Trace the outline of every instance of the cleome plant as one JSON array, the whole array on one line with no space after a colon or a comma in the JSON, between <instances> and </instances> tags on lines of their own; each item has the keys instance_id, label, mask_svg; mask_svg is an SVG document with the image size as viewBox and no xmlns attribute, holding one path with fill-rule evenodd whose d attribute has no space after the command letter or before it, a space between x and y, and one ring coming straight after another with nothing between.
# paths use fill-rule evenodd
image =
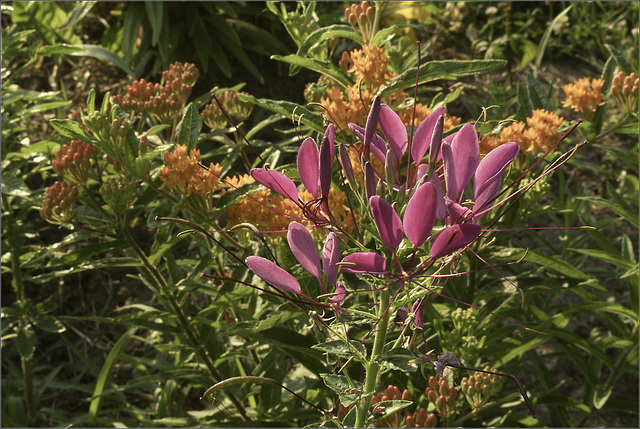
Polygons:
<instances>
[{"instance_id":1,"label":"cleome plant","mask_svg":"<svg viewBox=\"0 0 640 429\"><path fill-rule=\"evenodd\" d=\"M200 427L379 427L580 426L600 410L634 412L635 402L622 399L616 389L624 377L638 372L637 268L632 239L625 233L613 242L602 234L615 223L598 219L592 210L611 210L625 226L637 232L637 207L629 196L637 196L637 147L626 153L606 145L612 135L637 133L638 70L613 44L603 45L609 55L599 77L585 76L548 91L538 68L551 33L572 10L568 7L545 29L533 72L502 98L496 88L478 83L508 65L488 52L510 52L503 41L494 40L484 59L422 59L421 27L412 20L414 5L364 1L330 14L321 2L266 3L263 8L281 22L298 51L270 57L292 76L311 71L301 103L252 95L246 85L201 87L202 72L191 62L175 61L157 77L134 77L114 93L91 90L70 116L58 115L47 122L56 136L45 142L36 171L45 179L41 191L33 192L16 176L31 165L12 151L3 166L3 238L12 252L3 258L3 273L11 272L16 304L2 309L3 345L16 343L21 365L8 371L8 426L46 425ZM87 273L95 283L114 274L136 289L139 298L83 316L58 314L52 302L31 302L26 284L42 285ZM72 421L44 404L63 365L43 376L47 367L38 366L40 330L59 336L68 354L90 365L71 382L86 400L87 411ZM61 335L68 328L80 333L80 322L113 327L116 334L99 367ZM21 218L37 205L41 223L60 235L57 243L21 254ZM432 5L419 9L425 22L437 21L443 36L454 36L473 4ZM581 162L601 175L602 197L576 193L569 170ZM564 398L565 375L548 360L568 360L584 380L583 399ZM615 265L614 280L625 290L620 302L614 302L601 282L603 268L590 266L591 259ZM3 106L3 121L21 93L13 87ZM21 130L13 127L2 139L15 145ZM596 168L584 149L603 151ZM590 329L586 334L567 329L578 320ZM607 171L609 165L626 167L623 173ZM239 31L252 29L232 18ZM568 409L580 411L578 421Z\"/></svg>"}]
</instances>

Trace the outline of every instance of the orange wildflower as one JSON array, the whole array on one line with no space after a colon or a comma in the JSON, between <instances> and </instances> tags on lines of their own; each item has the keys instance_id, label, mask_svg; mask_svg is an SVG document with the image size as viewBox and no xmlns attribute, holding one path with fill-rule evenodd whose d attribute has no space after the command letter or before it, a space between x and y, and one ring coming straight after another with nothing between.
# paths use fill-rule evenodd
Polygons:
<instances>
[{"instance_id":1,"label":"orange wildflower","mask_svg":"<svg viewBox=\"0 0 640 429\"><path fill-rule=\"evenodd\" d=\"M589 78L585 77L580 79L574 83L565 85L562 88L567 97L563 103L563 107L570 107L584 118L588 120L591 119L598 106L604 105L604 95L601 91L605 81L601 79L593 79L589 82Z\"/></svg>"}]
</instances>

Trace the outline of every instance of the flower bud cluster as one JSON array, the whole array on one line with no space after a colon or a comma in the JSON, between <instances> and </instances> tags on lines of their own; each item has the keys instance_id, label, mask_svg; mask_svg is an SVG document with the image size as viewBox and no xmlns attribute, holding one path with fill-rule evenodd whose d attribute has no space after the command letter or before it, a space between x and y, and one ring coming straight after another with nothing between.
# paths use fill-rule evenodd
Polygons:
<instances>
[{"instance_id":1,"label":"flower bud cluster","mask_svg":"<svg viewBox=\"0 0 640 429\"><path fill-rule=\"evenodd\" d=\"M124 109L125 111L140 115L144 111L146 102L150 100L150 98L158 93L160 86L158 83L154 83L148 82L143 78L128 85L126 94L123 96L118 95L114 96L114 101Z\"/></svg>"},{"instance_id":2,"label":"flower bud cluster","mask_svg":"<svg viewBox=\"0 0 640 429\"><path fill-rule=\"evenodd\" d=\"M455 403L457 392L454 386L449 386L445 377L437 378L430 375L429 382L429 386L425 390L426 395L428 400L434 404L436 410L445 422L451 419L455 413Z\"/></svg>"},{"instance_id":3,"label":"flower bud cluster","mask_svg":"<svg viewBox=\"0 0 640 429\"><path fill-rule=\"evenodd\" d=\"M601 91L605 81L601 79L592 79L591 81L586 77L578 80L574 83L565 85L562 88L567 97L563 103L563 107L570 107L581 115L585 120L590 120L598 106L605 105L604 95Z\"/></svg>"},{"instance_id":4,"label":"flower bud cluster","mask_svg":"<svg viewBox=\"0 0 640 429\"><path fill-rule=\"evenodd\" d=\"M139 115L146 111L152 117L160 123L170 123L178 117L184 107L199 76L199 71L193 64L176 62L163 72L163 85L156 83L147 82L143 79L134 82L127 87L127 93L123 96L115 96L113 100L126 111L132 114Z\"/></svg>"},{"instance_id":5,"label":"flower bud cluster","mask_svg":"<svg viewBox=\"0 0 640 429\"><path fill-rule=\"evenodd\" d=\"M63 182L57 182L45 190L45 195L40 212L41 217L49 223L62 225L69 222L73 218L75 204L78 194L78 190L75 185L70 184Z\"/></svg>"},{"instance_id":6,"label":"flower bud cluster","mask_svg":"<svg viewBox=\"0 0 640 429\"><path fill-rule=\"evenodd\" d=\"M227 91L217 96L227 114L236 121L242 122L250 117L253 107L253 103L242 101L238 98L238 93L235 91ZM227 125L227 118L214 100L209 104L205 108L201 114L204 123L213 130L222 129Z\"/></svg>"},{"instance_id":7,"label":"flower bud cluster","mask_svg":"<svg viewBox=\"0 0 640 429\"><path fill-rule=\"evenodd\" d=\"M373 8L368 1L364 1L359 5L355 3L345 9L345 17L349 23L357 33L359 32L363 40L367 41L371 39L372 35L373 23L375 12Z\"/></svg>"},{"instance_id":8,"label":"flower bud cluster","mask_svg":"<svg viewBox=\"0 0 640 429\"><path fill-rule=\"evenodd\" d=\"M489 374L481 372L475 372L473 376L463 378L461 382L461 389L465 396L468 402L475 411L479 410L491 397L497 394L501 391L504 382L502 377L496 374ZM488 366L483 369L486 371L491 371L491 368Z\"/></svg>"},{"instance_id":9,"label":"flower bud cluster","mask_svg":"<svg viewBox=\"0 0 640 429\"><path fill-rule=\"evenodd\" d=\"M629 75L625 75L621 70L612 80L611 90L611 94L616 100L625 113L636 113L637 115L638 105L639 79L635 72Z\"/></svg>"},{"instance_id":10,"label":"flower bud cluster","mask_svg":"<svg viewBox=\"0 0 640 429\"><path fill-rule=\"evenodd\" d=\"M88 178L91 165L91 157L94 152L91 144L74 140L67 144L63 144L61 150L56 151L55 158L52 162L52 166L55 171L73 183L79 185L85 184Z\"/></svg>"},{"instance_id":11,"label":"flower bud cluster","mask_svg":"<svg viewBox=\"0 0 640 429\"><path fill-rule=\"evenodd\" d=\"M116 212L120 212L126 209L130 205L130 201L135 191L136 183L128 180L122 177L117 177L111 176L106 179L100 188L100 193L105 202Z\"/></svg>"},{"instance_id":12,"label":"flower bud cluster","mask_svg":"<svg viewBox=\"0 0 640 429\"><path fill-rule=\"evenodd\" d=\"M452 312L451 317L453 322L454 328L443 333L441 339L444 348L452 351L457 355L464 356L467 362L474 363L478 356L478 351L482 349L482 345L485 339L484 330L478 328L478 313L474 308L464 309L459 308Z\"/></svg>"},{"instance_id":13,"label":"flower bud cluster","mask_svg":"<svg viewBox=\"0 0 640 429\"><path fill-rule=\"evenodd\" d=\"M420 408L419 410L413 413L406 411L403 416L399 411L376 422L376 427L391 427L396 428L405 427L410 428L427 427L425 428L434 427L437 423L437 418L435 414L428 414L424 408ZM371 404L374 405L384 401L397 400L412 400L410 392L405 389L402 393L397 386L389 385L385 391L376 394L372 397ZM374 411L375 414L375 406Z\"/></svg>"}]
</instances>

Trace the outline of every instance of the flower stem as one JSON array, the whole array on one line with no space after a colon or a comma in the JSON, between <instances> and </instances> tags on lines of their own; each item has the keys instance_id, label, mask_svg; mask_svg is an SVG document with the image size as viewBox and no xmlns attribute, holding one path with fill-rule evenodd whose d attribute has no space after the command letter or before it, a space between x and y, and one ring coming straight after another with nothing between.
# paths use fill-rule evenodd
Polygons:
<instances>
[{"instance_id":1,"label":"flower stem","mask_svg":"<svg viewBox=\"0 0 640 429\"><path fill-rule=\"evenodd\" d=\"M366 375L363 391L357 410L356 421L355 427L365 427L365 423L368 416L371 400L378 382L380 366L379 359L383 352L390 314L388 310L390 298L389 291L386 289L381 291L378 306L378 323L374 326L375 332L373 348L370 359L365 367Z\"/></svg>"}]
</instances>

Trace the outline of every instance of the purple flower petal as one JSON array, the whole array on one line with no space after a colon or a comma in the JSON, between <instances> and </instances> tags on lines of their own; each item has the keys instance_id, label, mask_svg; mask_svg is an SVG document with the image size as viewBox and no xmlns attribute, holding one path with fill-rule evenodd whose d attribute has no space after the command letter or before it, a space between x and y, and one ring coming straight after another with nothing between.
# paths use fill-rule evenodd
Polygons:
<instances>
[{"instance_id":1,"label":"purple flower petal","mask_svg":"<svg viewBox=\"0 0 640 429\"><path fill-rule=\"evenodd\" d=\"M303 296L299 283L292 275L272 262L264 258L256 256L251 256L246 259L246 264L252 272L266 282L286 291L294 293Z\"/></svg>"},{"instance_id":2,"label":"purple flower petal","mask_svg":"<svg viewBox=\"0 0 640 429\"><path fill-rule=\"evenodd\" d=\"M378 231L383 242L390 250L394 251L402 241L403 235L402 221L391 205L379 196L375 195L369 199L369 203Z\"/></svg>"},{"instance_id":3,"label":"purple flower petal","mask_svg":"<svg viewBox=\"0 0 640 429\"><path fill-rule=\"evenodd\" d=\"M369 199L376 194L376 185L377 183L375 173L372 164L368 161L366 161L364 172L365 186L365 193L367 198Z\"/></svg>"},{"instance_id":4,"label":"purple flower petal","mask_svg":"<svg viewBox=\"0 0 640 429\"><path fill-rule=\"evenodd\" d=\"M445 141L442 145L441 151L442 155L444 172L445 177L446 195L455 200L458 194L458 188L456 174L456 168L455 161L452 149L450 144Z\"/></svg>"},{"instance_id":5,"label":"purple flower petal","mask_svg":"<svg viewBox=\"0 0 640 429\"><path fill-rule=\"evenodd\" d=\"M385 154L387 149L386 144L382 138L376 134L374 134L369 145L370 152L384 163L385 158ZM365 138L365 129L357 124L350 123L349 127L354 134L362 141L364 142Z\"/></svg>"},{"instance_id":6,"label":"purple flower petal","mask_svg":"<svg viewBox=\"0 0 640 429\"><path fill-rule=\"evenodd\" d=\"M465 124L458 132L451 143L451 147L453 154L455 166L457 189L458 193L463 192L472 177L475 173L480 161L479 142L475 126L472 124ZM455 200L457 198L450 197Z\"/></svg>"},{"instance_id":7,"label":"purple flower petal","mask_svg":"<svg viewBox=\"0 0 640 429\"><path fill-rule=\"evenodd\" d=\"M319 154L317 146L315 142L312 138L306 138L301 145L297 157L297 166L299 175L302 182L306 189L316 198L318 198L319 170Z\"/></svg>"},{"instance_id":8,"label":"purple flower petal","mask_svg":"<svg viewBox=\"0 0 640 429\"><path fill-rule=\"evenodd\" d=\"M429 182L434 184L437 194L437 198L436 205L437 203L436 218L441 221L444 221L446 214L446 207L444 201L444 191L442 187L442 184L438 175L434 174L429 181Z\"/></svg>"},{"instance_id":9,"label":"purple flower petal","mask_svg":"<svg viewBox=\"0 0 640 429\"><path fill-rule=\"evenodd\" d=\"M322 263L323 269L327 277L329 284L336 285L338 270L337 262L339 261L340 253L338 237L334 232L330 232L325 243L322 253Z\"/></svg>"},{"instance_id":10,"label":"purple flower petal","mask_svg":"<svg viewBox=\"0 0 640 429\"><path fill-rule=\"evenodd\" d=\"M342 282L337 282L334 293L336 294L328 299L328 301L334 304L341 304L344 300L346 297L346 289L343 284Z\"/></svg>"},{"instance_id":11,"label":"purple flower petal","mask_svg":"<svg viewBox=\"0 0 640 429\"><path fill-rule=\"evenodd\" d=\"M250 174L256 181L282 196L290 199L295 202L299 202L297 188L293 181L282 173L269 169L269 170L261 168L256 168L251 170Z\"/></svg>"},{"instance_id":12,"label":"purple flower petal","mask_svg":"<svg viewBox=\"0 0 640 429\"><path fill-rule=\"evenodd\" d=\"M299 223L294 221L289 224L287 236L287 240L292 252L303 268L320 280L321 272L321 267L315 243L311 234L304 226Z\"/></svg>"},{"instance_id":13,"label":"purple flower petal","mask_svg":"<svg viewBox=\"0 0 640 429\"><path fill-rule=\"evenodd\" d=\"M437 197L436 187L433 183L427 182L416 191L409 201L406 208L403 220L404 233L411 242L417 247L421 247L429 237L433 228L436 219L437 205L436 201Z\"/></svg>"},{"instance_id":14,"label":"purple flower petal","mask_svg":"<svg viewBox=\"0 0 640 429\"><path fill-rule=\"evenodd\" d=\"M435 164L441 157L441 147L443 140L443 136L444 116L439 116L434 127L434 130L431 137L430 152L430 163Z\"/></svg>"},{"instance_id":15,"label":"purple flower petal","mask_svg":"<svg viewBox=\"0 0 640 429\"><path fill-rule=\"evenodd\" d=\"M369 151L369 145L370 145L376 129L378 125L381 105L379 96L376 96L374 99L366 121L363 142L365 147L365 151Z\"/></svg>"},{"instance_id":16,"label":"purple flower petal","mask_svg":"<svg viewBox=\"0 0 640 429\"><path fill-rule=\"evenodd\" d=\"M399 162L407 148L408 138L406 127L400 118L391 108L383 104L380 107L380 113L379 124L391 150L393 151L396 159Z\"/></svg>"},{"instance_id":17,"label":"purple flower petal","mask_svg":"<svg viewBox=\"0 0 640 429\"><path fill-rule=\"evenodd\" d=\"M326 137L327 141L328 139L331 156L331 164L332 166L335 159L336 152L335 143L335 129L333 124L329 123L326 130L323 139L323 141Z\"/></svg>"},{"instance_id":18,"label":"purple flower petal","mask_svg":"<svg viewBox=\"0 0 640 429\"><path fill-rule=\"evenodd\" d=\"M323 198L328 198L331 182L331 173L333 161L331 151L332 145L327 137L324 137L321 143L319 157L320 191Z\"/></svg>"},{"instance_id":19,"label":"purple flower petal","mask_svg":"<svg viewBox=\"0 0 640 429\"><path fill-rule=\"evenodd\" d=\"M448 255L462 248L471 243L479 236L481 229L479 225L470 223L453 225L444 229L435 237L431 246L431 256L433 259L437 259L443 256Z\"/></svg>"},{"instance_id":20,"label":"purple flower petal","mask_svg":"<svg viewBox=\"0 0 640 429\"><path fill-rule=\"evenodd\" d=\"M493 180L489 186L475 199L474 204L472 221L477 222L490 210L492 201L494 200L499 190L502 183L502 179L499 175L496 180Z\"/></svg>"},{"instance_id":21,"label":"purple flower petal","mask_svg":"<svg viewBox=\"0 0 640 429\"><path fill-rule=\"evenodd\" d=\"M341 164L344 172L349 181L355 184L355 178L351 161L347 150L344 144L340 143L339 148L339 155Z\"/></svg>"},{"instance_id":22,"label":"purple flower petal","mask_svg":"<svg viewBox=\"0 0 640 429\"><path fill-rule=\"evenodd\" d=\"M501 145L494 149L482 159L477 169L474 180L474 200L476 200L487 188L491 186L492 182L499 179L504 170L508 167L518 154L520 149L518 143L510 142Z\"/></svg>"},{"instance_id":23,"label":"purple flower petal","mask_svg":"<svg viewBox=\"0 0 640 429\"><path fill-rule=\"evenodd\" d=\"M447 196L444 197L446 209L449 216L448 224L453 224L460 223L469 219L467 217L471 212L471 210L453 201Z\"/></svg>"},{"instance_id":24,"label":"purple flower petal","mask_svg":"<svg viewBox=\"0 0 640 429\"><path fill-rule=\"evenodd\" d=\"M343 263L347 263L347 265L341 265L342 271L348 273L358 273L381 274L387 273L386 268L386 261L384 257L374 252L356 252L345 257L341 262Z\"/></svg>"},{"instance_id":25,"label":"purple flower petal","mask_svg":"<svg viewBox=\"0 0 640 429\"><path fill-rule=\"evenodd\" d=\"M445 107L439 107L432 112L425 120L420 123L416 130L412 141L411 150L411 155L416 164L420 164L430 145L435 126L439 116L443 115L445 111Z\"/></svg>"}]
</instances>

